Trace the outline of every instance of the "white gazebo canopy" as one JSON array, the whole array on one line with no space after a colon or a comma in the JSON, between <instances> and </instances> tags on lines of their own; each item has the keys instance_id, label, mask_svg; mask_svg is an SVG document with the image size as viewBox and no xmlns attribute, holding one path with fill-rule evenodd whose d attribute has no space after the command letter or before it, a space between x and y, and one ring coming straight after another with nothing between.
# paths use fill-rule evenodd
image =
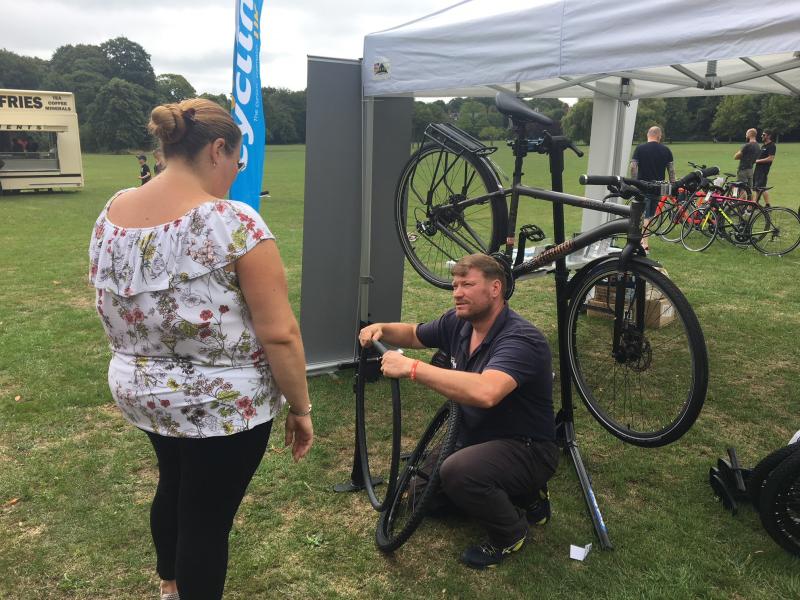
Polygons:
<instances>
[{"instance_id":1,"label":"white gazebo canopy","mask_svg":"<svg viewBox=\"0 0 800 600\"><path fill-rule=\"evenodd\" d=\"M624 175L627 168L639 98L777 93L800 96L800 0L729 0L725 1L651 0L636 3L629 0L466 0L431 15L365 37L362 70L363 93L366 99L383 96L490 96L502 90L524 97L594 97L594 104L588 169L590 173ZM583 231L599 223L604 215L584 210ZM585 189L586 196L601 198L603 191L595 187Z\"/></svg>"},{"instance_id":2,"label":"white gazebo canopy","mask_svg":"<svg viewBox=\"0 0 800 600\"><path fill-rule=\"evenodd\" d=\"M652 0L640 3L616 0L467 0L428 16L364 38L363 84L365 96L400 95L431 96L487 96L504 89L528 97L584 97L596 95L609 82L618 85L621 77L635 82L634 92L620 99L627 100L656 96L691 96L758 93L800 94L800 2L796 0L736 0L720 1Z\"/></svg>"}]
</instances>

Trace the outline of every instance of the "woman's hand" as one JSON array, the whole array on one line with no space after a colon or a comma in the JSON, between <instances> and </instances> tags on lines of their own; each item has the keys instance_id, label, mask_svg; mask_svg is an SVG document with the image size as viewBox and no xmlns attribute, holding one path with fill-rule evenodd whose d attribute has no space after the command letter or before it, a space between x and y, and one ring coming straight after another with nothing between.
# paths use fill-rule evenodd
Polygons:
<instances>
[{"instance_id":1,"label":"woman's hand","mask_svg":"<svg viewBox=\"0 0 800 600\"><path fill-rule=\"evenodd\" d=\"M285 427L285 446L292 445L292 455L295 462L303 458L310 450L313 443L313 427L311 415L302 416L297 416L288 411Z\"/></svg>"}]
</instances>

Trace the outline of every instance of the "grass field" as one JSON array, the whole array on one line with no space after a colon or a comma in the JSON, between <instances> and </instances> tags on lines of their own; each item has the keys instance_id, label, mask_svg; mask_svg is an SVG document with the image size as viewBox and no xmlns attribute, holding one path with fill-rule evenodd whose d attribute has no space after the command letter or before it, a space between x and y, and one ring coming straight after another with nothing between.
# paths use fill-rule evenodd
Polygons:
<instances>
[{"instance_id":1,"label":"grass field","mask_svg":"<svg viewBox=\"0 0 800 600\"><path fill-rule=\"evenodd\" d=\"M330 488L350 476L353 436L352 372L310 379L317 439L309 459L295 466L281 447L282 424L274 429L270 450L253 480L233 529L226 598L734 598L749 599L800 598L800 563L771 542L750 505L733 517L716 502L707 482L708 468L733 445L746 467L787 441L799 427L800 377L796 336L800 333L800 296L797 292L800 250L779 259L717 243L701 255L655 240L651 249L692 303L703 326L710 355L711 375L707 402L694 428L677 443L654 451L625 446L606 433L580 405L576 412L577 437L615 548L610 552L593 551L583 564L569 559L569 545L595 541L573 468L564 458L551 484L554 518L524 551L494 571L475 573L456 562L461 549L482 535L474 526L461 521L425 522L412 540L392 557L382 556L372 543L376 517L364 495L335 495ZM146 437L122 420L105 383L109 351L93 307L94 292L87 282L87 249L91 226L104 203L116 189L136 184L137 165L134 156L84 156L87 186L82 192L9 196L0 199L0 271L4 285L0 289L0 599L140 599L156 597L155 555L148 528L149 503L155 484L155 460ZM289 276L292 303L299 314L302 235L304 147L268 148L265 186L272 193L260 211L277 236ZM537 324L557 347L551 277L521 283L510 304ZM403 318L410 321L432 318L450 304L449 294L423 283L410 268L406 269ZM793 193L794 177L800 164L800 145L781 144L771 174L774 204L798 208L800 197ZM679 175L688 171L687 160L735 169L733 144L672 144ZM404 441L410 445L441 399L404 384ZM520 222L535 222L551 233L550 204L525 206ZM548 186L545 158L533 155L526 166L526 184ZM383 390L377 385L370 390L371 421L379 447L378 423L384 413ZM586 170L586 159L567 158L566 191L581 193L576 176ZM581 213L569 209L567 232L578 231ZM496 157L505 171L511 173L511 155L503 147Z\"/></svg>"}]
</instances>

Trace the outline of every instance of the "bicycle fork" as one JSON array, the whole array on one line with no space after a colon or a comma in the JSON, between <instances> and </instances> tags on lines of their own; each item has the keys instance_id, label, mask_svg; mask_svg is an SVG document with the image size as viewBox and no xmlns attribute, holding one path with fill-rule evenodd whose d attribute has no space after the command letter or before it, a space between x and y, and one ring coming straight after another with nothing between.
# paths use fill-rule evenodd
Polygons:
<instances>
[{"instance_id":1,"label":"bicycle fork","mask_svg":"<svg viewBox=\"0 0 800 600\"><path fill-rule=\"evenodd\" d=\"M633 199L630 206L631 210L629 229L627 235L627 244L620 254L617 271L614 296L614 323L612 349L612 354L619 363L623 363L635 357L630 353L636 354L636 348L632 348L626 343L630 337L625 335L629 332L630 324L626 321L627 307L627 301L631 300L631 307L635 307L634 323L638 336L633 336L641 341L644 329L645 309L645 282L638 279L634 279L632 289L628 286L626 273L632 256L639 248L642 236L644 201Z\"/></svg>"}]
</instances>

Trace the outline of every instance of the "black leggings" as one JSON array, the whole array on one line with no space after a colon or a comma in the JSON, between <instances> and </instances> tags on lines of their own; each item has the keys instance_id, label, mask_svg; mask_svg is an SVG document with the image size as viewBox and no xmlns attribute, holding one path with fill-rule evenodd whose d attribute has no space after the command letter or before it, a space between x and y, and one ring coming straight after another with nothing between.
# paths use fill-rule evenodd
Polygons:
<instances>
[{"instance_id":1,"label":"black leggings","mask_svg":"<svg viewBox=\"0 0 800 600\"><path fill-rule=\"evenodd\" d=\"M151 509L150 523L157 556L157 571L162 580L176 580L181 600L222 599L228 560L228 538L234 517L248 485L266 450L272 424L271 420L248 431L231 435L203 438L180 438L163 436L147 432L158 459L159 481Z\"/></svg>"}]
</instances>

